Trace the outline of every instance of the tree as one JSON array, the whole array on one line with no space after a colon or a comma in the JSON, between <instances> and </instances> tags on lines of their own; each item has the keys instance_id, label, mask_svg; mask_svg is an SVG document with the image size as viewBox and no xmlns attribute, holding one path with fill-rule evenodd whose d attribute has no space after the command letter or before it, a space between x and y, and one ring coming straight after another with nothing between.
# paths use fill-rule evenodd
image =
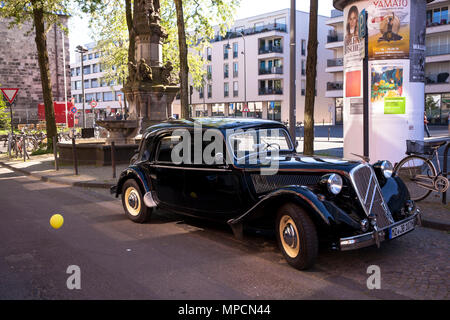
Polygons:
<instances>
[{"instance_id":1,"label":"tree","mask_svg":"<svg viewBox=\"0 0 450 320\"><path fill-rule=\"evenodd\" d=\"M310 0L309 32L308 38L307 55L306 82L305 104L304 119L304 144L303 153L306 155L313 155L314 151L314 109L316 86L316 76L317 72L316 68L317 62L317 52L318 42L317 38L318 4L318 0Z\"/></svg>"},{"instance_id":2,"label":"tree","mask_svg":"<svg viewBox=\"0 0 450 320\"><path fill-rule=\"evenodd\" d=\"M52 151L53 143L53 137L57 136L57 132L55 118L53 103L52 86L50 75L46 36L52 25L56 24L63 28L58 15L56 13L60 13L67 14L67 6L68 4L66 0L3 0L3 6L0 10L0 17L6 18L10 19L9 24L10 27L19 26L30 20L33 27L30 31L34 30L35 34L35 40L38 56L38 62L40 70L41 80L45 109L46 131L48 139L47 149Z\"/></svg>"},{"instance_id":3,"label":"tree","mask_svg":"<svg viewBox=\"0 0 450 320\"><path fill-rule=\"evenodd\" d=\"M179 47L179 51L180 71L179 75L180 79L180 91L181 113L181 118L189 118L189 102L188 98L189 91L188 74L189 70L188 63L188 51L186 41L186 37L184 17L183 10L182 0L175 0L177 20L177 24Z\"/></svg>"}]
</instances>

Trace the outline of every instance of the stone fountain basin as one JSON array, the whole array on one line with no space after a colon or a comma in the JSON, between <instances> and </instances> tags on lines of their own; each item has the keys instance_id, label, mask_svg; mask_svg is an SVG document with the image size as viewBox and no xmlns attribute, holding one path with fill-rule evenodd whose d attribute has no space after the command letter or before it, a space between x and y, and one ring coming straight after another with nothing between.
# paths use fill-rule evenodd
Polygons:
<instances>
[{"instance_id":1,"label":"stone fountain basin","mask_svg":"<svg viewBox=\"0 0 450 320\"><path fill-rule=\"evenodd\" d=\"M112 141L116 145L129 144L134 144L134 141L137 134L138 128L138 124L137 120L97 120L95 123L104 128L109 132L109 136L106 140L106 144L110 145Z\"/></svg>"}]
</instances>

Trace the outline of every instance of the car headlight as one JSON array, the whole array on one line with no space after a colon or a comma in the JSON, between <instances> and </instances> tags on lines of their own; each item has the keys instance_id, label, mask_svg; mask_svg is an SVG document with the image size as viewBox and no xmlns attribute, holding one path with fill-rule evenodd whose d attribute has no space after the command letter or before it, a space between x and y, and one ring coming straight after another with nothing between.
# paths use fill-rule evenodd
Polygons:
<instances>
[{"instance_id":1,"label":"car headlight","mask_svg":"<svg viewBox=\"0 0 450 320\"><path fill-rule=\"evenodd\" d=\"M331 174L326 176L326 185L329 192L335 195L339 194L341 191L343 186L343 182L342 177L338 174Z\"/></svg>"},{"instance_id":2,"label":"car headlight","mask_svg":"<svg viewBox=\"0 0 450 320\"><path fill-rule=\"evenodd\" d=\"M382 161L380 167L381 171L386 179L392 177L394 168L393 167L392 163L390 161L384 160L386 161Z\"/></svg>"}]
</instances>

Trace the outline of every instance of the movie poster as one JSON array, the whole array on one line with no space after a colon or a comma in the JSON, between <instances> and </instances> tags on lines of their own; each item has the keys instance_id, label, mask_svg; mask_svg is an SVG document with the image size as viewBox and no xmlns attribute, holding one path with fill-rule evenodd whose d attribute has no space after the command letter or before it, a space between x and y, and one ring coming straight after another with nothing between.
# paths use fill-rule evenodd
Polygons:
<instances>
[{"instance_id":1,"label":"movie poster","mask_svg":"<svg viewBox=\"0 0 450 320\"><path fill-rule=\"evenodd\" d=\"M411 7L410 0L370 0L368 8L368 19L369 49L368 54L370 60L389 59L408 59L410 52L410 13Z\"/></svg>"},{"instance_id":2,"label":"movie poster","mask_svg":"<svg viewBox=\"0 0 450 320\"><path fill-rule=\"evenodd\" d=\"M348 7L344 11L344 66L345 64L344 76L345 87L344 94L344 98L357 97L362 97L363 92L362 83L362 61L360 53L364 45L364 40L360 41L358 31L359 30L358 19L359 14L364 8L365 1Z\"/></svg>"},{"instance_id":3,"label":"movie poster","mask_svg":"<svg viewBox=\"0 0 450 320\"><path fill-rule=\"evenodd\" d=\"M426 37L426 2L422 0L408 0L412 1L411 6L411 21L415 21L410 25L410 36L411 40L410 47L410 82L425 82L425 57L426 47L425 43Z\"/></svg>"},{"instance_id":4,"label":"movie poster","mask_svg":"<svg viewBox=\"0 0 450 320\"><path fill-rule=\"evenodd\" d=\"M373 112L381 111L385 114L405 114L406 99L404 95L403 86L403 73L404 69L403 66L383 64L372 64L370 76L370 83L371 87L370 100Z\"/></svg>"}]
</instances>

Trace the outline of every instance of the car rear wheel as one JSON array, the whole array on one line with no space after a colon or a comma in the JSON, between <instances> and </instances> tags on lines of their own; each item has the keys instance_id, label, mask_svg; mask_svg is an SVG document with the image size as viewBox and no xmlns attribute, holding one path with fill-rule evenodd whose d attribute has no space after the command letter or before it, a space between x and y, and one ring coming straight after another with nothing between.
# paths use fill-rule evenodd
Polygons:
<instances>
[{"instance_id":1,"label":"car rear wheel","mask_svg":"<svg viewBox=\"0 0 450 320\"><path fill-rule=\"evenodd\" d=\"M276 224L276 230L278 245L288 263L296 269L303 270L310 268L315 262L318 252L318 239L316 229L314 224L304 209L294 204L290 203L284 205L278 210Z\"/></svg>"},{"instance_id":2,"label":"car rear wheel","mask_svg":"<svg viewBox=\"0 0 450 320\"><path fill-rule=\"evenodd\" d=\"M143 223L149 219L151 215L152 209L147 207L146 206L143 200L143 196L140 190L139 186L135 180L129 178L124 184L122 190L122 203L126 214L128 218L134 222L139 223Z\"/></svg>"}]
</instances>

